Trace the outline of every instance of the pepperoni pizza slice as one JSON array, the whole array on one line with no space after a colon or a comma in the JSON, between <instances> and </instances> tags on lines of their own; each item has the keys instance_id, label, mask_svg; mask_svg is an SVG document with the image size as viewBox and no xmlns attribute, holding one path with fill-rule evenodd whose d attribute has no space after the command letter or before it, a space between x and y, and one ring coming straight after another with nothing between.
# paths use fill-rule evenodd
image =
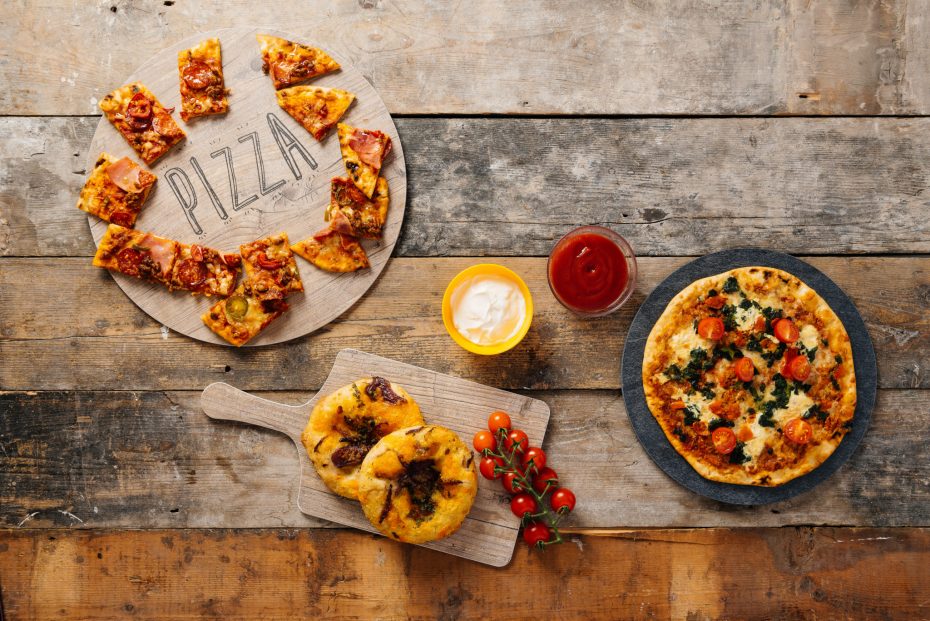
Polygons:
<instances>
[{"instance_id":1,"label":"pepperoni pizza slice","mask_svg":"<svg viewBox=\"0 0 930 621\"><path fill-rule=\"evenodd\" d=\"M143 205L157 180L156 176L144 170L127 156L118 160L108 153L101 153L81 192L77 207L108 222L132 228Z\"/></svg>"},{"instance_id":2,"label":"pepperoni pizza slice","mask_svg":"<svg viewBox=\"0 0 930 621\"><path fill-rule=\"evenodd\" d=\"M180 117L187 123L192 118L224 113L228 111L227 90L224 84L224 80L220 42L217 38L209 38L190 49L179 51L178 56L178 65L180 81L181 107Z\"/></svg>"},{"instance_id":3,"label":"pepperoni pizza slice","mask_svg":"<svg viewBox=\"0 0 930 621\"><path fill-rule=\"evenodd\" d=\"M230 295L237 281L241 264L241 256L232 254L225 255L214 249L194 244L190 245L181 243L179 247L179 252L172 271L170 288L190 291L195 294L203 294L208 297L215 295L225 297Z\"/></svg>"},{"instance_id":4,"label":"pepperoni pizza slice","mask_svg":"<svg viewBox=\"0 0 930 621\"><path fill-rule=\"evenodd\" d=\"M280 107L301 124L316 140L321 141L331 129L342 117L355 99L353 94L340 89L309 86L295 86L277 92L277 99Z\"/></svg>"},{"instance_id":5,"label":"pepperoni pizza slice","mask_svg":"<svg viewBox=\"0 0 930 621\"><path fill-rule=\"evenodd\" d=\"M343 159L348 173L355 184L368 198L372 197L383 162L392 149L391 137L378 130L368 130L356 128L340 123L337 130Z\"/></svg>"},{"instance_id":6,"label":"pepperoni pizza slice","mask_svg":"<svg viewBox=\"0 0 930 621\"><path fill-rule=\"evenodd\" d=\"M150 165L187 136L170 115L174 108L168 109L162 106L151 92L142 83L136 82L121 87L104 97L99 105L108 119L146 163Z\"/></svg>"},{"instance_id":7,"label":"pepperoni pizza slice","mask_svg":"<svg viewBox=\"0 0 930 621\"><path fill-rule=\"evenodd\" d=\"M375 191L370 199L361 192L349 178L338 177L331 180L331 200L326 212L326 219L332 223L332 227L342 233L354 236L375 239L381 239L389 205L388 181L381 176L377 180Z\"/></svg>"},{"instance_id":8,"label":"pepperoni pizza slice","mask_svg":"<svg viewBox=\"0 0 930 621\"><path fill-rule=\"evenodd\" d=\"M122 273L136 278L154 281L169 285L174 264L178 254L178 242L155 236L150 233L127 228L111 223L99 245L93 261L93 265Z\"/></svg>"},{"instance_id":9,"label":"pepperoni pizza slice","mask_svg":"<svg viewBox=\"0 0 930 621\"><path fill-rule=\"evenodd\" d=\"M320 269L331 272L351 272L371 267L364 249L356 238L345 234L328 227L318 232L309 238L295 244L290 248L296 253Z\"/></svg>"},{"instance_id":10,"label":"pepperoni pizza slice","mask_svg":"<svg viewBox=\"0 0 930 621\"><path fill-rule=\"evenodd\" d=\"M275 319L288 309L288 304L282 299L262 299L248 293L245 285L240 285L232 296L221 300L211 307L209 311L201 317L206 326L223 339L236 346L241 346L256 336Z\"/></svg>"},{"instance_id":11,"label":"pepperoni pizza slice","mask_svg":"<svg viewBox=\"0 0 930 621\"><path fill-rule=\"evenodd\" d=\"M286 232L278 235L259 240L240 246L240 250L244 264L246 293L260 299L281 299L292 292L303 291L303 287Z\"/></svg>"},{"instance_id":12,"label":"pepperoni pizza slice","mask_svg":"<svg viewBox=\"0 0 930 621\"><path fill-rule=\"evenodd\" d=\"M257 39L260 43L263 62L262 70L271 77L276 91L340 69L340 65L321 49L302 45L285 39L268 35L258 34Z\"/></svg>"}]
</instances>

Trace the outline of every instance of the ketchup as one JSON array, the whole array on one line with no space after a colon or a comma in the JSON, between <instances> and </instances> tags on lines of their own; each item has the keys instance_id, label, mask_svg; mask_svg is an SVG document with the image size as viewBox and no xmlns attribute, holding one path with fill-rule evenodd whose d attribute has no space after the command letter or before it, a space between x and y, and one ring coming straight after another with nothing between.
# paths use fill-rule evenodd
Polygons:
<instances>
[{"instance_id":1,"label":"ketchup","mask_svg":"<svg viewBox=\"0 0 930 621\"><path fill-rule=\"evenodd\" d=\"M556 245L550 256L548 267L549 282L557 298L567 307L585 313L596 313L607 310L625 293L630 278L626 256L618 244L604 234L589 231L591 227L584 227L585 231L569 234Z\"/></svg>"}]
</instances>

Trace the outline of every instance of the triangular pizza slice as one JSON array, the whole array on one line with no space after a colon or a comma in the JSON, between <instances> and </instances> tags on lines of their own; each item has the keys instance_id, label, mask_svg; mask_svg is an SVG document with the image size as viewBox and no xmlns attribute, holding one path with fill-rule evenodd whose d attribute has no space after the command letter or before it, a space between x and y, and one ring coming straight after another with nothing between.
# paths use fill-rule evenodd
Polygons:
<instances>
[{"instance_id":1,"label":"triangular pizza slice","mask_svg":"<svg viewBox=\"0 0 930 621\"><path fill-rule=\"evenodd\" d=\"M338 177L331 180L331 201L325 214L334 229L354 236L375 239L381 238L389 206L388 181L383 177L378 177L375 191L370 199L365 196L348 177Z\"/></svg>"},{"instance_id":2,"label":"triangular pizza slice","mask_svg":"<svg viewBox=\"0 0 930 621\"><path fill-rule=\"evenodd\" d=\"M263 60L262 70L270 76L276 89L282 89L340 69L340 65L321 49L302 45L285 39L269 35L259 34L257 38L261 46L261 52Z\"/></svg>"},{"instance_id":3,"label":"triangular pizza slice","mask_svg":"<svg viewBox=\"0 0 930 621\"><path fill-rule=\"evenodd\" d=\"M280 107L296 120L317 140L321 141L332 127L345 113L355 98L353 94L340 89L309 86L295 86L277 92L277 97Z\"/></svg>"},{"instance_id":4,"label":"triangular pizza slice","mask_svg":"<svg viewBox=\"0 0 930 621\"><path fill-rule=\"evenodd\" d=\"M371 198L384 160L392 149L392 142L389 136L378 130L367 130L353 127L340 123L337 128L341 151L347 172L355 184L367 197Z\"/></svg>"},{"instance_id":5,"label":"triangular pizza slice","mask_svg":"<svg viewBox=\"0 0 930 621\"><path fill-rule=\"evenodd\" d=\"M319 268L331 272L351 272L371 267L364 249L356 238L339 232L330 227L317 232L312 236L291 246L292 251Z\"/></svg>"}]
</instances>

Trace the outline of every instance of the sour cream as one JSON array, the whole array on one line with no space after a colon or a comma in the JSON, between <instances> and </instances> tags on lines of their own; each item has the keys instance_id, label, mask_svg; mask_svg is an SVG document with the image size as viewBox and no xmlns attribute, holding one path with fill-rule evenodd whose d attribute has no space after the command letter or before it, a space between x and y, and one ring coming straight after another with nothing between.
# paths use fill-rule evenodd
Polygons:
<instances>
[{"instance_id":1,"label":"sour cream","mask_svg":"<svg viewBox=\"0 0 930 621\"><path fill-rule=\"evenodd\" d=\"M478 345L493 345L505 342L519 332L527 313L527 303L519 287L513 280L500 276L488 274L474 276L463 281L452 292L450 302L454 327L464 338Z\"/></svg>"}]
</instances>

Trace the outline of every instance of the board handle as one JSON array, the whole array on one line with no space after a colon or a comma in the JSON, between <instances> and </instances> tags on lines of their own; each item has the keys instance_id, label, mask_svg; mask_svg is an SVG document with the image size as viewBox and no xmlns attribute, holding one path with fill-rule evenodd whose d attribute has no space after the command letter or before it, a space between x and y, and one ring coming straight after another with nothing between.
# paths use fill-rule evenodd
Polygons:
<instances>
[{"instance_id":1,"label":"board handle","mask_svg":"<svg viewBox=\"0 0 930 621\"><path fill-rule=\"evenodd\" d=\"M295 406L283 404L253 395L222 382L216 382L206 387L201 396L201 405L205 414L212 419L238 421L274 430L290 437L299 444L301 433L306 423L308 414L306 404Z\"/></svg>"}]
</instances>

